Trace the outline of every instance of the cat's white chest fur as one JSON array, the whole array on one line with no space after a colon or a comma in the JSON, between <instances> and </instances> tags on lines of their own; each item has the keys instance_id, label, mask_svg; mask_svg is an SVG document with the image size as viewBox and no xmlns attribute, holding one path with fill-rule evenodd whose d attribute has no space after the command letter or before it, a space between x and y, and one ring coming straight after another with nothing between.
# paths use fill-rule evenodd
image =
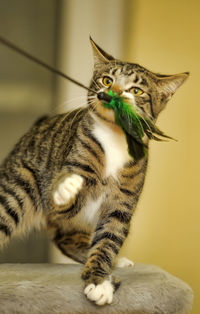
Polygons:
<instances>
[{"instance_id":1,"label":"cat's white chest fur","mask_svg":"<svg viewBox=\"0 0 200 314\"><path fill-rule=\"evenodd\" d=\"M105 153L106 163L105 176L108 177L111 175L116 178L117 172L118 170L123 167L125 163L131 160L131 157L128 152L128 147L126 139L124 134L122 133L118 133L113 130L109 127L103 122L98 119L95 119L94 130L93 128L93 133L104 149Z\"/></svg>"},{"instance_id":2,"label":"cat's white chest fur","mask_svg":"<svg viewBox=\"0 0 200 314\"><path fill-rule=\"evenodd\" d=\"M100 212L100 208L104 198L104 197L103 193L99 198L94 200L91 196L87 199L86 203L82 208L80 212L74 218L73 222L73 226L77 226L77 227L82 229L83 230L85 229L86 231L94 229L98 221L99 216Z\"/></svg>"}]
</instances>

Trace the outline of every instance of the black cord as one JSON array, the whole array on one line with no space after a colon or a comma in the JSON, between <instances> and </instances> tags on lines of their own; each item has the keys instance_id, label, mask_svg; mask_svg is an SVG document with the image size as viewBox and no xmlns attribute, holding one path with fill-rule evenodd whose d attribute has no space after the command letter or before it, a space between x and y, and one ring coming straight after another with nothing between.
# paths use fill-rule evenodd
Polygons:
<instances>
[{"instance_id":1,"label":"black cord","mask_svg":"<svg viewBox=\"0 0 200 314\"><path fill-rule=\"evenodd\" d=\"M68 76L62 72L49 65L43 61L33 56L27 52L23 50L17 46L6 39L0 36L0 43L1 43L5 45L11 49L15 51L29 59L45 68L54 73L64 78L81 87L96 94L98 94L99 93L87 87L81 83L72 78Z\"/></svg>"}]
</instances>

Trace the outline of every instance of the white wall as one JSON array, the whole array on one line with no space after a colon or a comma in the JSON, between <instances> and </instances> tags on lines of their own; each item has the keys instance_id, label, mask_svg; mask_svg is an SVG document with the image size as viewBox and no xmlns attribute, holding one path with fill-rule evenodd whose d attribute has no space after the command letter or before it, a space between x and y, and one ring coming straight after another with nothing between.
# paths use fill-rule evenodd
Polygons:
<instances>
[{"instance_id":1,"label":"white wall","mask_svg":"<svg viewBox=\"0 0 200 314\"><path fill-rule=\"evenodd\" d=\"M58 66L62 71L88 86L90 81L93 69L93 60L92 51L89 40L89 35L103 48L112 54L121 57L123 36L123 23L118 21L123 21L124 5L124 0L103 0L99 1L93 0L62 0L62 11L60 33L59 43ZM75 85L62 79L59 79L57 103L59 106L60 111L62 111L69 107L69 104L75 107L75 103L70 100L81 95L86 95L87 91L81 89ZM75 101L79 104L83 99ZM70 101L66 105L65 101Z\"/></svg>"}]
</instances>

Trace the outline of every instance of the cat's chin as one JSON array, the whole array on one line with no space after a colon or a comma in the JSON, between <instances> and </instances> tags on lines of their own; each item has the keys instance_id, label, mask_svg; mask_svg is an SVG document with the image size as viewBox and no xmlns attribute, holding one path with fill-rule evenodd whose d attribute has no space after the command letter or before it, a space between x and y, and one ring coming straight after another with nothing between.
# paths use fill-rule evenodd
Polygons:
<instances>
[{"instance_id":1,"label":"cat's chin","mask_svg":"<svg viewBox=\"0 0 200 314\"><path fill-rule=\"evenodd\" d=\"M101 118L107 120L110 122L115 122L115 118L114 111L110 109L104 107L101 101L97 99L94 106L95 107L95 111L96 111L99 117L103 117Z\"/></svg>"}]
</instances>

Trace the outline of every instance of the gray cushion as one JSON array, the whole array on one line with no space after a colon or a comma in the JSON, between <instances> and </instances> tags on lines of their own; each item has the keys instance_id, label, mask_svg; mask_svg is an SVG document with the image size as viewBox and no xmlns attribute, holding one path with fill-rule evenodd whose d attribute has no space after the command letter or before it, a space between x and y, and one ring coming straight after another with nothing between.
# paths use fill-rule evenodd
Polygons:
<instances>
[{"instance_id":1,"label":"gray cushion","mask_svg":"<svg viewBox=\"0 0 200 314\"><path fill-rule=\"evenodd\" d=\"M114 273L121 278L121 286L115 294L112 304L101 307L95 305L88 301L83 293L84 284L80 278L82 266L78 265L42 264L0 264L0 314L40 314L62 314L69 313L73 314L80 313L124 313L146 314L144 313L159 314L183 314L190 313L193 300L193 294L191 289L186 283L164 271L158 267L151 265L135 264L132 268L115 269Z\"/></svg>"}]
</instances>

